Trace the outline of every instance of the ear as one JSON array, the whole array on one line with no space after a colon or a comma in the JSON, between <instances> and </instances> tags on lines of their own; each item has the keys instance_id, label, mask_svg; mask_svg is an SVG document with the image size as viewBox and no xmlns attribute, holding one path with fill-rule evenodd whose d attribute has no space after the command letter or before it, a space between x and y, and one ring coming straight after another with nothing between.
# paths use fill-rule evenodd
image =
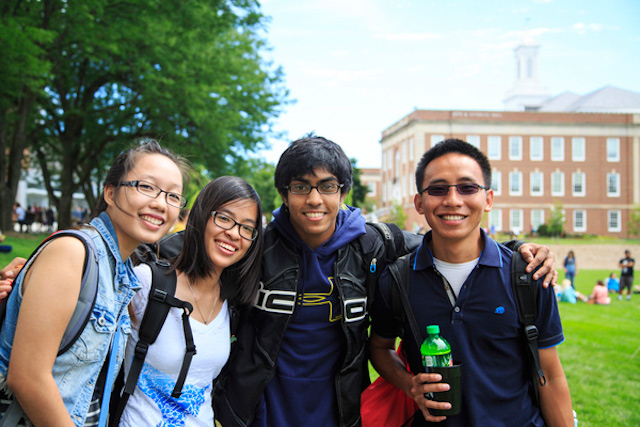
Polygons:
<instances>
[{"instance_id":1,"label":"ear","mask_svg":"<svg viewBox=\"0 0 640 427\"><path fill-rule=\"evenodd\" d=\"M286 192L279 192L279 194L282 200L283 204L287 207L288 207L288 203L287 194Z\"/></svg>"},{"instance_id":2,"label":"ear","mask_svg":"<svg viewBox=\"0 0 640 427\"><path fill-rule=\"evenodd\" d=\"M343 205L348 193L346 192L341 192L340 202L340 206L342 206Z\"/></svg>"},{"instance_id":3,"label":"ear","mask_svg":"<svg viewBox=\"0 0 640 427\"><path fill-rule=\"evenodd\" d=\"M487 191L486 189L486 203L484 209L485 212L490 212L492 209L493 201L494 197L494 193L492 189L488 189Z\"/></svg>"},{"instance_id":4,"label":"ear","mask_svg":"<svg viewBox=\"0 0 640 427\"><path fill-rule=\"evenodd\" d=\"M424 211L422 205L422 196L418 193L416 193L414 197L414 205L416 210L419 214L424 215Z\"/></svg>"},{"instance_id":5,"label":"ear","mask_svg":"<svg viewBox=\"0 0 640 427\"><path fill-rule=\"evenodd\" d=\"M103 192L105 201L106 202L108 206L115 206L115 186L109 185L105 185Z\"/></svg>"}]
</instances>

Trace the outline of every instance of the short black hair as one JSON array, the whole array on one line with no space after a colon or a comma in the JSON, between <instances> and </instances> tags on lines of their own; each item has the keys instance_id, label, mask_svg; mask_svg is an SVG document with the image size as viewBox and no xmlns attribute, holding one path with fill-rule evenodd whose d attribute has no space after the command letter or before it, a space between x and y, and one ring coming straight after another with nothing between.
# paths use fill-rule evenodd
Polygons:
<instances>
[{"instance_id":1,"label":"short black hair","mask_svg":"<svg viewBox=\"0 0 640 427\"><path fill-rule=\"evenodd\" d=\"M208 183L198 195L190 211L184 234L182 250L173 263L173 267L184 273L192 281L209 276L215 267L206 252L205 233L208 221L212 220L212 212L229 203L241 200L253 200L257 206L256 229L258 233L256 238L243 258L234 264L224 269L221 275L221 297L225 299L234 299L244 304L249 304L254 302L257 292L261 274L261 265L263 242L262 211L261 201L256 191L242 178L231 176L222 176Z\"/></svg>"},{"instance_id":2,"label":"short black hair","mask_svg":"<svg viewBox=\"0 0 640 427\"><path fill-rule=\"evenodd\" d=\"M447 139L436 144L423 155L416 168L415 177L415 182L418 192L423 191L422 187L426 168L429 163L437 158L450 153L458 153L470 157L477 162L481 169L484 181L484 186L491 187L492 175L490 162L484 154L474 146L462 140L453 139Z\"/></svg>"},{"instance_id":3,"label":"short black hair","mask_svg":"<svg viewBox=\"0 0 640 427\"><path fill-rule=\"evenodd\" d=\"M318 168L325 169L336 177L339 183L344 184L341 190L342 193L348 193L352 185L352 163L338 144L323 137L310 134L291 143L281 156L277 165L274 176L275 186L281 195L286 197L287 191L285 187L289 185L292 180L314 172Z\"/></svg>"}]
</instances>

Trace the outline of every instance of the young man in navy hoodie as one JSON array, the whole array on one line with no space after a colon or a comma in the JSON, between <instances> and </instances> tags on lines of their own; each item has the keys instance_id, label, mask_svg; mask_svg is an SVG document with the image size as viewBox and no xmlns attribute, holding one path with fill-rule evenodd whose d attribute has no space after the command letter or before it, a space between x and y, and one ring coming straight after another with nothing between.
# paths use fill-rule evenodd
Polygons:
<instances>
[{"instance_id":1,"label":"young man in navy hoodie","mask_svg":"<svg viewBox=\"0 0 640 427\"><path fill-rule=\"evenodd\" d=\"M280 158L275 174L275 183L284 204L274 212L274 220L266 227L262 284L255 306L240 324L230 360L215 386L214 403L216 418L226 427L233 425L272 426L360 426L360 394L369 382L366 351L367 331L369 323L367 302L372 290L367 287L367 274L373 263L380 272L385 264L414 249L421 240L411 233L395 233L394 245L385 246L385 254L371 263L371 247L364 247L362 236L367 232L375 233L377 242L384 247L384 238L367 227L359 209L342 204L352 185L352 165L338 144L321 137L311 136L293 142ZM537 275L549 273L546 282L555 281L552 256ZM548 255L548 249L528 245L525 249L537 251L535 266ZM534 256L525 250L524 256L530 261Z\"/></svg>"}]
</instances>

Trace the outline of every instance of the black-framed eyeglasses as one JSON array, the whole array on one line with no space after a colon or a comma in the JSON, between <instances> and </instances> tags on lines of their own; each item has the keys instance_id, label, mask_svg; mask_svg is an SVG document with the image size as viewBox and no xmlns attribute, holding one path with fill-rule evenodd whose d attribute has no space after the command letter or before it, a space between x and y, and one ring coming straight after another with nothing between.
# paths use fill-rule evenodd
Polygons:
<instances>
[{"instance_id":1,"label":"black-framed eyeglasses","mask_svg":"<svg viewBox=\"0 0 640 427\"><path fill-rule=\"evenodd\" d=\"M309 184L301 183L293 184L283 187L293 194L298 195L306 195L310 194L313 189L317 190L319 194L334 194L339 192L342 187L345 185L332 182L326 182L315 186Z\"/></svg>"},{"instance_id":2,"label":"black-framed eyeglasses","mask_svg":"<svg viewBox=\"0 0 640 427\"><path fill-rule=\"evenodd\" d=\"M163 190L155 184L141 180L136 180L134 181L124 181L119 183L119 186L131 187L135 187L139 193L151 198L157 198L161 193L165 193L165 199L168 204L175 207L182 208L187 205L187 198L178 193Z\"/></svg>"},{"instance_id":3,"label":"black-framed eyeglasses","mask_svg":"<svg viewBox=\"0 0 640 427\"><path fill-rule=\"evenodd\" d=\"M226 214L215 211L213 211L211 215L212 215L214 223L218 226L226 230L230 230L237 226L239 227L239 235L243 238L247 240L253 241L257 238L258 230L254 227L244 224L238 222Z\"/></svg>"},{"instance_id":4,"label":"black-framed eyeglasses","mask_svg":"<svg viewBox=\"0 0 640 427\"><path fill-rule=\"evenodd\" d=\"M450 185L442 184L438 184L429 186L420 191L419 194L423 194L426 191L428 195L440 197L448 195L450 187L455 187L457 191L460 195L472 195L478 193L479 189L487 190L489 188L483 186L476 183L462 183L458 184L454 184Z\"/></svg>"}]
</instances>

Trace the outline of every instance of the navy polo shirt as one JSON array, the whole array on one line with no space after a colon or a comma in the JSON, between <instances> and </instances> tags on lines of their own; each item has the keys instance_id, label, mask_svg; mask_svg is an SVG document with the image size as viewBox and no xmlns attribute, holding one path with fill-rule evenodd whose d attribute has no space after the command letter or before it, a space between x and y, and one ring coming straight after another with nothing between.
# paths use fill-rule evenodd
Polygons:
<instances>
[{"instance_id":1,"label":"navy polo shirt","mask_svg":"<svg viewBox=\"0 0 640 427\"><path fill-rule=\"evenodd\" d=\"M515 300L510 281L511 250L493 240L481 230L485 245L477 265L466 279L454 304L451 303L445 289L446 281L437 271L427 244L431 239L431 233L426 234L422 244L411 256L409 298L418 324L425 339L427 325L438 324L443 337L451 344L453 360L462 362L462 413L448 417L440 426L503 426L526 425L543 426L544 422L535 402L524 343L519 325ZM538 345L541 349L558 345L564 340L556 299L552 288L543 289L539 279L538 315L536 323L539 331ZM389 275L386 269L381 277L372 312L374 333L385 338L394 338L400 335L389 305ZM419 348L413 340L407 338L403 344L412 367L421 365ZM409 325L405 324L406 337L411 337Z\"/></svg>"}]
</instances>

